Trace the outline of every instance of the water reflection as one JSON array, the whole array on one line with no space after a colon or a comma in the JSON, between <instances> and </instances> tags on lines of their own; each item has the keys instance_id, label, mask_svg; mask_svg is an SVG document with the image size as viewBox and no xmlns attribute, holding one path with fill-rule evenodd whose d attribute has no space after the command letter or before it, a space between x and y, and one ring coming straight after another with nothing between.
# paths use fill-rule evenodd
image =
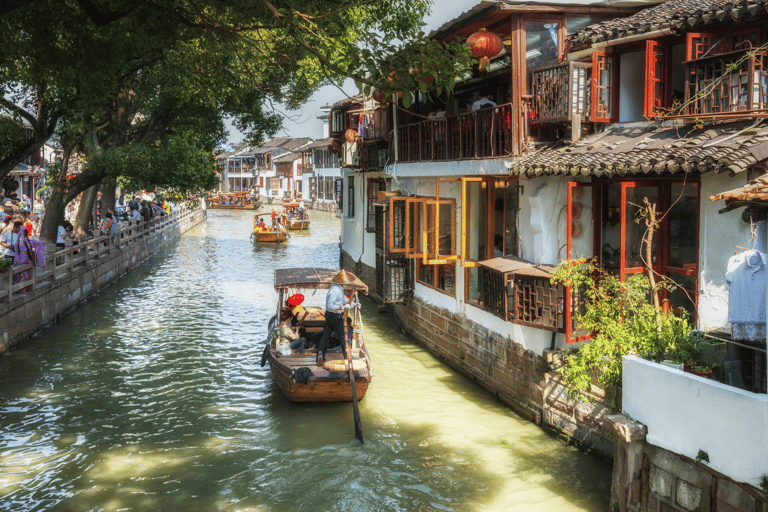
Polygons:
<instances>
[{"instance_id":1,"label":"water reflection","mask_svg":"<svg viewBox=\"0 0 768 512\"><path fill-rule=\"evenodd\" d=\"M274 312L273 268L289 266L337 267L339 222L333 215L314 212L311 234L295 236L286 244L271 246L250 242L251 214L214 210L208 220L73 313L0 360L0 495L7 510L139 510L230 511L356 510L493 511L606 510L611 468L558 442L496 402L484 391L445 367L402 335L391 316L378 314L374 305L365 300L366 341L372 353L376 375L361 407L366 444L361 447L355 439L350 404L290 404L280 392L267 368L258 367L267 320Z\"/></svg>"}]
</instances>

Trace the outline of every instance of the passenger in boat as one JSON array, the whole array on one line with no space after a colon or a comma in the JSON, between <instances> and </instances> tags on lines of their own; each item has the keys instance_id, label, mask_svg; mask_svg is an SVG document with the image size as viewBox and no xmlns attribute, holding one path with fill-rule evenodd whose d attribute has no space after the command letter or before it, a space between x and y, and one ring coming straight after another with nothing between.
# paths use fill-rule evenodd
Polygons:
<instances>
[{"instance_id":1,"label":"passenger in boat","mask_svg":"<svg viewBox=\"0 0 768 512\"><path fill-rule=\"evenodd\" d=\"M350 301L345 294L344 285L349 285L355 280L345 270L341 270L332 280L332 284L327 294L326 301L325 324L322 336L319 343L316 362L321 367L325 360L325 356L332 334L335 333L339 340L342 340L341 347L346 360L346 344L344 341L344 330L342 314L351 307Z\"/></svg>"},{"instance_id":2,"label":"passenger in boat","mask_svg":"<svg viewBox=\"0 0 768 512\"><path fill-rule=\"evenodd\" d=\"M283 310L280 317L279 338L277 351L279 356L284 356L291 355L293 349L301 350L305 350L307 345L307 340L299 335L297 331L291 328L290 324L294 317L291 310Z\"/></svg>"}]
</instances>

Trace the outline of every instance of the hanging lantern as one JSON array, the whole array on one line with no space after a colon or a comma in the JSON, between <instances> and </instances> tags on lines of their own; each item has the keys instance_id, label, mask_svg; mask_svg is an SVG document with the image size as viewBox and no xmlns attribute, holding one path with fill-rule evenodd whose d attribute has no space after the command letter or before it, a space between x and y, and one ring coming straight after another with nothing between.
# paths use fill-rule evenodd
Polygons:
<instances>
[{"instance_id":1,"label":"hanging lantern","mask_svg":"<svg viewBox=\"0 0 768 512\"><path fill-rule=\"evenodd\" d=\"M485 28L481 28L480 30L469 37L466 42L470 46L471 52L473 57L479 60L479 69L483 71L487 69L490 63L490 59L498 55L502 48L502 40L495 34L486 30Z\"/></svg>"},{"instance_id":2,"label":"hanging lantern","mask_svg":"<svg viewBox=\"0 0 768 512\"><path fill-rule=\"evenodd\" d=\"M345 140L350 143L357 142L358 138L358 132L354 129L351 128L345 131Z\"/></svg>"}]
</instances>

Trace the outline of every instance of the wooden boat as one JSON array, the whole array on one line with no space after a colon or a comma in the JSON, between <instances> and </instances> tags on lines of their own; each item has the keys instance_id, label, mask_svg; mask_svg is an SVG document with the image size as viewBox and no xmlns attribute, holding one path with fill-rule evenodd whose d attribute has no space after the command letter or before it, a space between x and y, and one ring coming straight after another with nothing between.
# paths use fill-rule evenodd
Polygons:
<instances>
[{"instance_id":1,"label":"wooden boat","mask_svg":"<svg viewBox=\"0 0 768 512\"><path fill-rule=\"evenodd\" d=\"M220 194L209 195L206 199L206 207L209 209L227 209L250 210L258 210L261 206L257 199L251 200L249 193L218 193Z\"/></svg>"},{"instance_id":2,"label":"wooden boat","mask_svg":"<svg viewBox=\"0 0 768 512\"><path fill-rule=\"evenodd\" d=\"M271 216L271 212L254 215L254 229L251 235L257 242L276 243L286 242L290 237L290 236L283 227L280 231L273 231L269 226L263 229L263 230L257 226L260 216ZM281 223L284 227L285 220L284 215L280 214L281 219Z\"/></svg>"},{"instance_id":3,"label":"wooden boat","mask_svg":"<svg viewBox=\"0 0 768 512\"><path fill-rule=\"evenodd\" d=\"M286 211L290 211L291 209L295 209L295 215L287 219L285 225L288 230L308 230L310 223L309 215L306 208L303 213L298 212L299 203L288 203L283 205ZM301 214L303 218L297 216Z\"/></svg>"},{"instance_id":4,"label":"wooden boat","mask_svg":"<svg viewBox=\"0 0 768 512\"><path fill-rule=\"evenodd\" d=\"M277 351L278 336L275 329L276 321L287 297L304 290L311 291L327 289L332 285L332 280L339 270L313 268L276 269L274 285L278 295L277 315L270 321L270 329L265 355L277 384L291 402L315 402L352 401L352 391L349 373L340 349L330 349L326 354L325 366L316 366L316 349L304 350L293 350L290 355L279 355ZM358 401L363 398L374 374L369 354L364 342L362 321L359 305L349 310L351 319L353 367ZM309 340L314 333L322 331L325 324L324 309L325 293L305 293L309 297L315 297L321 305L303 305L306 315L298 333ZM344 286L367 294L368 286L351 274L355 282Z\"/></svg>"}]
</instances>

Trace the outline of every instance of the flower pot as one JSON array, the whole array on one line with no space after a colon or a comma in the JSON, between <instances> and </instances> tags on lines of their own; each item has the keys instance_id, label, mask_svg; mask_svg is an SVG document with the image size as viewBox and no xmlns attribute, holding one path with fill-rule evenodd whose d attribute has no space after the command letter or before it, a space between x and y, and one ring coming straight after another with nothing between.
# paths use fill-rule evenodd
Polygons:
<instances>
[{"instance_id":1,"label":"flower pot","mask_svg":"<svg viewBox=\"0 0 768 512\"><path fill-rule=\"evenodd\" d=\"M703 372L691 372L698 376L703 377L709 379L711 378L712 370L707 370Z\"/></svg>"},{"instance_id":2,"label":"flower pot","mask_svg":"<svg viewBox=\"0 0 768 512\"><path fill-rule=\"evenodd\" d=\"M689 373L693 373L692 368L694 366L698 363L695 362L690 362L692 363L685 363L683 366L683 371Z\"/></svg>"}]
</instances>

